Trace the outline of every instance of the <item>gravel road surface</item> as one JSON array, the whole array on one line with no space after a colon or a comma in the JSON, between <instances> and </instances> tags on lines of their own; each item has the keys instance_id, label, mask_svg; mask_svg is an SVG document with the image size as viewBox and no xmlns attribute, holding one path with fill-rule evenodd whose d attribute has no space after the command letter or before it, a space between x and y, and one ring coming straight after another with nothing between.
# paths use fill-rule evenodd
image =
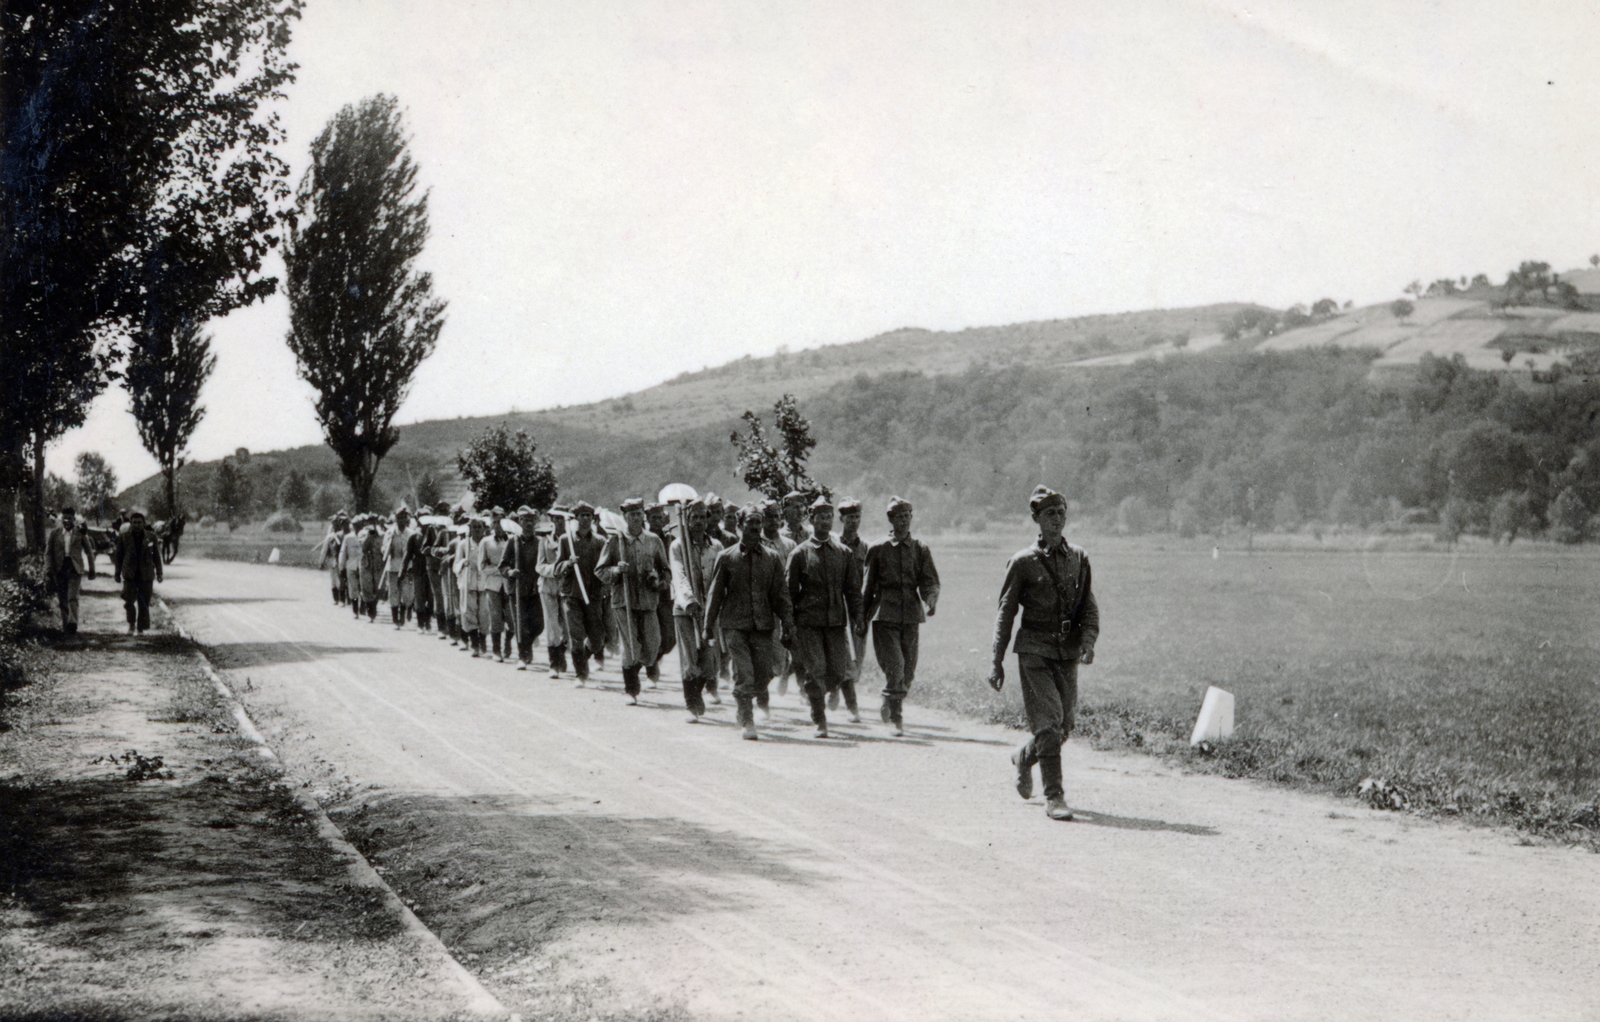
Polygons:
<instances>
[{"instance_id":1,"label":"gravel road surface","mask_svg":"<svg viewBox=\"0 0 1600 1022\"><path fill-rule=\"evenodd\" d=\"M238 690L290 765L328 764L386 798L417 797L434 816L459 806L463 821L489 803L506 819L471 832L503 855L585 856L570 867L597 896L565 898L537 951L548 967L521 1001L509 979L482 978L510 1006L558 1003L562 989L604 990L606 1012L666 1004L701 1019L1596 1019L1600 1008L1600 857L1577 849L1522 846L1508 832L1429 822L1251 782L1179 774L1152 757L1100 753L1070 742L1063 757L1076 823L1055 823L1012 790L1007 758L1020 733L908 707L908 737L894 740L867 699L869 724L834 726L839 738L815 741L796 697L774 698L774 722L757 744L739 740L729 698L710 724L686 725L679 691L667 683L628 708L613 679L596 691L465 655L428 636L361 621L331 603L323 572L185 559L170 567L162 593Z\"/></svg>"}]
</instances>

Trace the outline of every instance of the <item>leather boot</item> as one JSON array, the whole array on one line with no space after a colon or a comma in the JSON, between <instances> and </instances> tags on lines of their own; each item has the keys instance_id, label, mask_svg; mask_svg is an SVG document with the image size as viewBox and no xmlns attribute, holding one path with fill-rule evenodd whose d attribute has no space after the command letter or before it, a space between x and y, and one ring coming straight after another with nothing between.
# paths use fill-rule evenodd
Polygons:
<instances>
[{"instance_id":1,"label":"leather boot","mask_svg":"<svg viewBox=\"0 0 1600 1022\"><path fill-rule=\"evenodd\" d=\"M1029 757L1029 743L1019 748L1011 757L1011 761L1016 771L1015 787L1020 796L1025 800L1031 799L1033 795L1032 761Z\"/></svg>"},{"instance_id":2,"label":"leather boot","mask_svg":"<svg viewBox=\"0 0 1600 1022\"><path fill-rule=\"evenodd\" d=\"M902 717L902 700L895 698L890 700L888 709L892 732L896 736L903 736L905 732Z\"/></svg>"},{"instance_id":3,"label":"leather boot","mask_svg":"<svg viewBox=\"0 0 1600 1022\"><path fill-rule=\"evenodd\" d=\"M820 738L828 737L827 725L824 698L821 693L808 693L812 720L816 727L815 737Z\"/></svg>"},{"instance_id":4,"label":"leather boot","mask_svg":"<svg viewBox=\"0 0 1600 1022\"><path fill-rule=\"evenodd\" d=\"M736 697L737 705L737 719L742 729L742 737L747 740L756 741L758 737L754 721L754 710L751 698L742 696Z\"/></svg>"},{"instance_id":5,"label":"leather boot","mask_svg":"<svg viewBox=\"0 0 1600 1022\"><path fill-rule=\"evenodd\" d=\"M850 721L854 723L860 723L861 721L855 686L853 682L846 682L841 685L841 690Z\"/></svg>"},{"instance_id":6,"label":"leather boot","mask_svg":"<svg viewBox=\"0 0 1600 1022\"><path fill-rule=\"evenodd\" d=\"M638 665L624 667L622 671L625 689L631 704L636 704L640 689L639 675L640 669Z\"/></svg>"}]
</instances>

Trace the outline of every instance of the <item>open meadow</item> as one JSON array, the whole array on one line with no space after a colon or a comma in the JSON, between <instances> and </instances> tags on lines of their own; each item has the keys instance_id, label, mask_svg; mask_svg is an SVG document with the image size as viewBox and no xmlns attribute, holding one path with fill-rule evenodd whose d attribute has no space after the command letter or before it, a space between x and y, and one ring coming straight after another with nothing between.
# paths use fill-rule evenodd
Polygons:
<instances>
[{"instance_id":1,"label":"open meadow","mask_svg":"<svg viewBox=\"0 0 1600 1022\"><path fill-rule=\"evenodd\" d=\"M1080 672L1080 734L1098 742L1181 756L1195 767L1352 793L1368 777L1368 801L1429 812L1477 814L1536 830L1594 837L1600 781L1600 554L1590 549L1546 544L1430 546L1414 536L1339 537L1338 549L1223 549L1214 560L1210 540L1082 538L1091 555L1103 629L1095 664ZM995 603L1006 559L1032 539L1021 528L933 540L944 589L938 614L923 630L918 679L911 699L1003 720L1021 720L1014 656L1008 656L1006 689L997 696L983 682L989 665ZM1236 737L1209 755L1188 750L1187 740L1208 684L1236 695Z\"/></svg>"}]
</instances>

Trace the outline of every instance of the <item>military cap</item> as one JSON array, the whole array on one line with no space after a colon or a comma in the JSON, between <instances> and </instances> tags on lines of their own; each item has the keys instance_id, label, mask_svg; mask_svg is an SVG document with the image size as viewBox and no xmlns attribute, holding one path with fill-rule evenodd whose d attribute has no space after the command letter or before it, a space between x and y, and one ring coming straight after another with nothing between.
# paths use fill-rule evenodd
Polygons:
<instances>
[{"instance_id":1,"label":"military cap","mask_svg":"<svg viewBox=\"0 0 1600 1022\"><path fill-rule=\"evenodd\" d=\"M772 517L777 517L780 504L776 501L768 499L759 502L757 506L760 512L765 515Z\"/></svg>"},{"instance_id":2,"label":"military cap","mask_svg":"<svg viewBox=\"0 0 1600 1022\"><path fill-rule=\"evenodd\" d=\"M809 511L814 512L824 509L833 510L834 508L826 495L819 495L809 506Z\"/></svg>"},{"instance_id":3,"label":"military cap","mask_svg":"<svg viewBox=\"0 0 1600 1022\"><path fill-rule=\"evenodd\" d=\"M664 503L657 502L646 505L644 509L647 514L651 513L662 512L666 510L668 505Z\"/></svg>"},{"instance_id":4,"label":"military cap","mask_svg":"<svg viewBox=\"0 0 1600 1022\"><path fill-rule=\"evenodd\" d=\"M889 500L886 513L892 515L900 511L909 511L913 510L912 505L910 502L898 496L892 496Z\"/></svg>"},{"instance_id":5,"label":"military cap","mask_svg":"<svg viewBox=\"0 0 1600 1022\"><path fill-rule=\"evenodd\" d=\"M136 509L129 512L129 517L130 521L135 518L144 518L146 514L141 510Z\"/></svg>"},{"instance_id":6,"label":"military cap","mask_svg":"<svg viewBox=\"0 0 1600 1022\"><path fill-rule=\"evenodd\" d=\"M539 512L525 504L518 508L515 513L515 517L532 516L537 515Z\"/></svg>"},{"instance_id":7,"label":"military cap","mask_svg":"<svg viewBox=\"0 0 1600 1022\"><path fill-rule=\"evenodd\" d=\"M410 517L409 509L405 505L401 505L394 513L394 517L397 519L403 516L406 517Z\"/></svg>"},{"instance_id":8,"label":"military cap","mask_svg":"<svg viewBox=\"0 0 1600 1022\"><path fill-rule=\"evenodd\" d=\"M753 519L758 521L763 519L765 515L765 502L748 504L738 510L739 522L742 527Z\"/></svg>"},{"instance_id":9,"label":"military cap","mask_svg":"<svg viewBox=\"0 0 1600 1022\"><path fill-rule=\"evenodd\" d=\"M696 498L683 503L683 507L686 511L691 509L706 510L708 506L707 502L702 498Z\"/></svg>"},{"instance_id":10,"label":"military cap","mask_svg":"<svg viewBox=\"0 0 1600 1022\"><path fill-rule=\"evenodd\" d=\"M806 494L797 490L793 490L783 496L781 504L785 506L792 502L799 502L803 503L806 499Z\"/></svg>"},{"instance_id":11,"label":"military cap","mask_svg":"<svg viewBox=\"0 0 1600 1022\"><path fill-rule=\"evenodd\" d=\"M1041 484L1035 488L1029 499L1030 514L1036 515L1045 509L1057 505L1065 507L1067 502L1064 496L1048 487Z\"/></svg>"},{"instance_id":12,"label":"military cap","mask_svg":"<svg viewBox=\"0 0 1600 1022\"><path fill-rule=\"evenodd\" d=\"M642 513L645 509L645 504L641 498L628 498L621 502L619 509L620 513L625 514L637 511Z\"/></svg>"},{"instance_id":13,"label":"military cap","mask_svg":"<svg viewBox=\"0 0 1600 1022\"><path fill-rule=\"evenodd\" d=\"M506 514L505 510L501 507L497 505L492 508L489 513L499 516L504 517Z\"/></svg>"},{"instance_id":14,"label":"military cap","mask_svg":"<svg viewBox=\"0 0 1600 1022\"><path fill-rule=\"evenodd\" d=\"M571 507L571 514L576 517L577 516L587 515L591 517L595 516L596 512L595 508L586 501L579 501Z\"/></svg>"},{"instance_id":15,"label":"military cap","mask_svg":"<svg viewBox=\"0 0 1600 1022\"><path fill-rule=\"evenodd\" d=\"M724 502L713 492L709 491L698 498L708 508L718 507Z\"/></svg>"},{"instance_id":16,"label":"military cap","mask_svg":"<svg viewBox=\"0 0 1600 1022\"><path fill-rule=\"evenodd\" d=\"M851 514L860 514L862 509L861 503L857 500L853 498L846 498L839 503L837 510L840 515Z\"/></svg>"},{"instance_id":17,"label":"military cap","mask_svg":"<svg viewBox=\"0 0 1600 1022\"><path fill-rule=\"evenodd\" d=\"M448 515L452 512L448 501L440 500L434 507L434 514Z\"/></svg>"}]
</instances>

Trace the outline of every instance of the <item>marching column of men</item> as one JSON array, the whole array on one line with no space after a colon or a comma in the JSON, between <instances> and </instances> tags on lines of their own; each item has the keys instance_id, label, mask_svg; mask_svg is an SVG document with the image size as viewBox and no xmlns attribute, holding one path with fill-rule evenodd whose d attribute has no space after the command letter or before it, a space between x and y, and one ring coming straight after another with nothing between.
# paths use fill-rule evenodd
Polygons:
<instances>
[{"instance_id":1,"label":"marching column of men","mask_svg":"<svg viewBox=\"0 0 1600 1022\"><path fill-rule=\"evenodd\" d=\"M552 679L572 669L576 688L588 684L591 659L603 669L608 646L617 652L628 704L637 704L644 679L655 688L664 652L677 649L687 722L697 724L720 698L717 679L730 676L742 738L759 741L756 710L767 720L771 682L792 672L807 702L817 738L829 738L827 713L843 702L852 723L861 721L857 690L869 644L884 678L879 717L903 736L904 704L916 677L921 627L938 611L940 580L930 547L912 534L912 503L891 497L886 509L888 535L873 543L861 536L861 503L792 495L739 508L713 497L652 506L635 497L621 503L624 528L603 533L588 502L550 509L545 530L538 510L523 505L506 527L502 509L471 517L457 508L415 530L402 507L387 534L376 516L336 517L320 548L333 573L333 598L372 620L382 579L398 625L414 607L420 631L428 631L431 612L443 640L504 662L515 655L520 670L530 669L534 644L543 636ZM1007 648L1017 655L1024 707L1032 736L1012 757L1017 792L1031 799L1038 766L1050 818L1069 820L1061 772L1061 747L1074 729L1078 666L1092 663L1100 625L1086 552L1065 540L1066 499L1040 486L1028 505L1039 530L1038 542L1009 559L999 601L990 685L1002 688ZM396 541L402 543L401 586L392 577Z\"/></svg>"}]
</instances>

